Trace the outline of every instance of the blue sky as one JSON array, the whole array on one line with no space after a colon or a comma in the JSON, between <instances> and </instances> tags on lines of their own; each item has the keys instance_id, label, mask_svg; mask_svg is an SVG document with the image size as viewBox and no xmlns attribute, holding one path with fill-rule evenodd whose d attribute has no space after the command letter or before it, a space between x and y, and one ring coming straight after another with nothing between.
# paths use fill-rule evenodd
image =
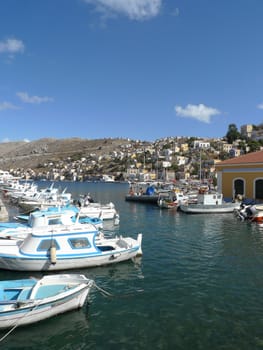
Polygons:
<instances>
[{"instance_id":1,"label":"blue sky","mask_svg":"<svg viewBox=\"0 0 263 350\"><path fill-rule=\"evenodd\" d=\"M76 137L91 139L114 137L121 137L151 141L168 136L222 137L226 134L229 124L235 123L239 127L246 123L259 124L263 122L263 0L61 0L1 0L0 8L0 141L35 140L45 137L61 138Z\"/></svg>"}]
</instances>

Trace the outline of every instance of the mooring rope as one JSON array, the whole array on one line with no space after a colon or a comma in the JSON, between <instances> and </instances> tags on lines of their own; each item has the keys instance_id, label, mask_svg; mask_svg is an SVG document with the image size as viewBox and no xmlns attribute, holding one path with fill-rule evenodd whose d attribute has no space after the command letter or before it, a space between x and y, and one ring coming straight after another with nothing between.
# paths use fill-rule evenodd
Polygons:
<instances>
[{"instance_id":1,"label":"mooring rope","mask_svg":"<svg viewBox=\"0 0 263 350\"><path fill-rule=\"evenodd\" d=\"M19 324L23 318L27 316L29 313L33 311L39 306L40 302L38 302L34 307L20 317L13 327L1 338L0 337L0 342L1 342L16 329L19 325Z\"/></svg>"},{"instance_id":2,"label":"mooring rope","mask_svg":"<svg viewBox=\"0 0 263 350\"><path fill-rule=\"evenodd\" d=\"M21 316L11 329L1 338L0 339L0 343L18 327L20 322L24 319L23 318L27 316L27 315L38 307L41 301L39 301L34 307L27 312ZM110 297L127 297L131 295L114 295L100 287L93 281L93 286L105 296Z\"/></svg>"},{"instance_id":3,"label":"mooring rope","mask_svg":"<svg viewBox=\"0 0 263 350\"><path fill-rule=\"evenodd\" d=\"M94 281L93 283L94 287L99 290L102 294L106 296L113 297L113 295L97 285Z\"/></svg>"}]
</instances>

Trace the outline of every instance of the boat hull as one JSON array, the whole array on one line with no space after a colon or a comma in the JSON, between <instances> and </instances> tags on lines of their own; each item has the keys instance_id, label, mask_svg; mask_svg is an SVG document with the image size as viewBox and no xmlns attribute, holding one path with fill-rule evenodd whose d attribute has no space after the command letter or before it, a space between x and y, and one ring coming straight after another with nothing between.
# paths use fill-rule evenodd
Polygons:
<instances>
[{"instance_id":1,"label":"boat hull","mask_svg":"<svg viewBox=\"0 0 263 350\"><path fill-rule=\"evenodd\" d=\"M138 202L145 203L156 204L157 206L157 202L159 197L158 195L126 195L125 198L126 201Z\"/></svg>"},{"instance_id":2,"label":"boat hull","mask_svg":"<svg viewBox=\"0 0 263 350\"><path fill-rule=\"evenodd\" d=\"M190 204L186 205L182 204L180 206L180 210L186 213L196 214L200 214L227 213L233 213L236 208L238 208L238 206L234 203L225 203L227 204L217 205L210 205L194 204Z\"/></svg>"},{"instance_id":3,"label":"boat hull","mask_svg":"<svg viewBox=\"0 0 263 350\"><path fill-rule=\"evenodd\" d=\"M88 283L79 283L79 285L57 295L41 299L31 299L19 302L15 306L8 307L2 306L0 301L0 327L1 329L21 326L34 323L72 310L81 308L84 304L93 284L93 280Z\"/></svg>"},{"instance_id":4,"label":"boat hull","mask_svg":"<svg viewBox=\"0 0 263 350\"><path fill-rule=\"evenodd\" d=\"M93 267L107 265L125 261L129 260L139 255L140 255L140 246L138 245L129 249L121 250L116 250L102 253L102 254L84 256L68 257L57 255L56 258L56 262L52 263L50 257L23 256L21 255L14 256L1 254L0 259L0 267L1 269L17 271L54 271L76 269Z\"/></svg>"}]
</instances>

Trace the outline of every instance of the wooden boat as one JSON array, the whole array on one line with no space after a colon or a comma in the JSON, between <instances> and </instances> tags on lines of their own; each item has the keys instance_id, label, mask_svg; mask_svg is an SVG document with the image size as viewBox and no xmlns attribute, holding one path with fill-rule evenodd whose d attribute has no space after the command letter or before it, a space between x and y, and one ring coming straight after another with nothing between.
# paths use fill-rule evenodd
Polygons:
<instances>
[{"instance_id":1,"label":"wooden boat","mask_svg":"<svg viewBox=\"0 0 263 350\"><path fill-rule=\"evenodd\" d=\"M239 207L240 203L224 202L223 199L223 195L220 193L199 193L197 199L197 203L184 203L180 204L180 210L186 213L195 214L200 214L221 213L233 213L235 209Z\"/></svg>"},{"instance_id":2,"label":"wooden boat","mask_svg":"<svg viewBox=\"0 0 263 350\"><path fill-rule=\"evenodd\" d=\"M137 239L126 237L118 236L111 238L104 238L103 234L93 225L88 223L87 224L76 221L75 224L47 225L39 226L28 232L25 238L11 236L4 239L0 239L0 268L3 269L19 271L48 271L74 269L105 265L125 261L142 254L141 248L142 234L138 234Z\"/></svg>"},{"instance_id":3,"label":"wooden boat","mask_svg":"<svg viewBox=\"0 0 263 350\"><path fill-rule=\"evenodd\" d=\"M31 278L27 279L0 281L0 328L11 328L34 323L71 310L81 308L84 304L92 286L95 282L80 274L58 274L45 276L40 279Z\"/></svg>"}]
</instances>

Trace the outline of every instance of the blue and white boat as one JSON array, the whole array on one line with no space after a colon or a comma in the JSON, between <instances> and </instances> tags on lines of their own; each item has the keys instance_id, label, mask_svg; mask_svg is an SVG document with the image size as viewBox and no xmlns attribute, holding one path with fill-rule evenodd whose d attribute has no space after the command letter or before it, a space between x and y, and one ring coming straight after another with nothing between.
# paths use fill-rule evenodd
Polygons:
<instances>
[{"instance_id":1,"label":"blue and white boat","mask_svg":"<svg viewBox=\"0 0 263 350\"><path fill-rule=\"evenodd\" d=\"M80 274L58 274L45 276L40 279L31 278L27 279L0 281L0 328L12 328L37 322L59 314L64 313L70 310L81 308L85 302L92 286L94 285L94 281Z\"/></svg>"},{"instance_id":2,"label":"blue and white boat","mask_svg":"<svg viewBox=\"0 0 263 350\"><path fill-rule=\"evenodd\" d=\"M103 234L93 225L88 223L87 224L77 221L74 224L50 225L37 226L32 229L22 238L12 236L0 239L0 268L3 269L19 271L49 271L75 269L92 267L116 263L131 259L142 254L141 246L142 238L142 234L138 234L137 239L126 237L118 236L111 238L105 238Z\"/></svg>"},{"instance_id":3,"label":"blue and white boat","mask_svg":"<svg viewBox=\"0 0 263 350\"><path fill-rule=\"evenodd\" d=\"M91 218L83 216L80 218L78 209L74 206L70 207L53 207L46 210L38 210L33 212L28 215L19 215L15 218L21 222L0 222L0 238L25 238L28 234L32 232L37 228L48 226L53 227L54 225L58 226L65 225L68 227L70 225L75 225L77 222L85 224L90 224L94 225L98 229L103 229L103 223L102 219L98 218Z\"/></svg>"},{"instance_id":4,"label":"blue and white boat","mask_svg":"<svg viewBox=\"0 0 263 350\"><path fill-rule=\"evenodd\" d=\"M81 212L81 208L77 208L76 206L72 205L57 207L50 207L45 210L36 210L32 212L28 215L18 215L14 218L18 220L18 221L27 223L29 226L34 227L34 225L39 225L40 220L36 218L41 218L41 222L45 216L45 221L47 225L51 222L55 222L59 223L60 221L58 219L54 220L54 217L61 217L61 222L66 220L65 217L68 217L67 224L71 220L74 224L77 220L82 223L89 223L95 225L99 229L103 229L103 222L102 218L96 217L91 217ZM1 228L1 222L0 225Z\"/></svg>"}]
</instances>

